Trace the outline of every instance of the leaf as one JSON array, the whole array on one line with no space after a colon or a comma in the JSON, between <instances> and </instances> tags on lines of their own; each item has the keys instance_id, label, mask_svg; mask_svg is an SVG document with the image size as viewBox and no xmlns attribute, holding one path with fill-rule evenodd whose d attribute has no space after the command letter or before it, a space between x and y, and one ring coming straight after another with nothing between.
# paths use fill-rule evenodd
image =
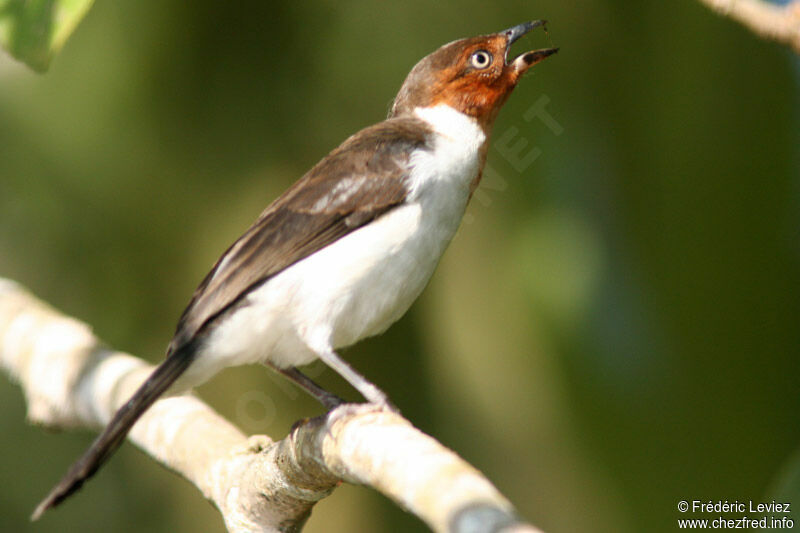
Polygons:
<instances>
[{"instance_id":1,"label":"leaf","mask_svg":"<svg viewBox=\"0 0 800 533\"><path fill-rule=\"evenodd\" d=\"M94 0L0 0L0 44L14 57L38 72L44 72L49 66L51 60L59 51L66 40L91 6Z\"/></svg>"},{"instance_id":2,"label":"leaf","mask_svg":"<svg viewBox=\"0 0 800 533\"><path fill-rule=\"evenodd\" d=\"M790 512L787 517L793 519L797 524L800 519L800 510L794 508L800 504L800 449L795 451L791 457L780 467L767 493L765 501L775 500L780 503L791 503Z\"/></svg>"}]
</instances>

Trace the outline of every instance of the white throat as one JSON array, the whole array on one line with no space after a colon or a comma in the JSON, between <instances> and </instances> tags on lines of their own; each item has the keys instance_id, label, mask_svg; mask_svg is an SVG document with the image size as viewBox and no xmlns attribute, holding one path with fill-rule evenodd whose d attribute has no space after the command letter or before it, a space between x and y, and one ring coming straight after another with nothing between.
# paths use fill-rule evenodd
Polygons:
<instances>
[{"instance_id":1,"label":"white throat","mask_svg":"<svg viewBox=\"0 0 800 533\"><path fill-rule=\"evenodd\" d=\"M426 122L439 134L455 141L461 141L473 147L476 142L478 148L485 140L485 135L482 129L475 119L445 104L441 104L431 107L418 107L413 111L416 116Z\"/></svg>"},{"instance_id":2,"label":"white throat","mask_svg":"<svg viewBox=\"0 0 800 533\"><path fill-rule=\"evenodd\" d=\"M445 104L432 107L419 107L414 110L415 115L430 125L435 133L432 151L421 150L412 155L413 172L411 177L410 198L418 197L425 190L434 185L466 190L479 171L481 150L486 140L486 135L475 119L460 112Z\"/></svg>"}]
</instances>

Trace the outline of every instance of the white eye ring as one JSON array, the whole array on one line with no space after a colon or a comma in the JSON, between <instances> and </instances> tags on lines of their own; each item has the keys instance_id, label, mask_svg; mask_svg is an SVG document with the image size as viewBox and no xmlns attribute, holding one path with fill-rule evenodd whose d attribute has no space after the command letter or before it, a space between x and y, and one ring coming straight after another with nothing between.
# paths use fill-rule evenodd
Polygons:
<instances>
[{"instance_id":1,"label":"white eye ring","mask_svg":"<svg viewBox=\"0 0 800 533\"><path fill-rule=\"evenodd\" d=\"M474 68L479 69L484 69L488 67L492 62L493 58L491 53L485 50L479 50L470 55L470 63Z\"/></svg>"}]
</instances>

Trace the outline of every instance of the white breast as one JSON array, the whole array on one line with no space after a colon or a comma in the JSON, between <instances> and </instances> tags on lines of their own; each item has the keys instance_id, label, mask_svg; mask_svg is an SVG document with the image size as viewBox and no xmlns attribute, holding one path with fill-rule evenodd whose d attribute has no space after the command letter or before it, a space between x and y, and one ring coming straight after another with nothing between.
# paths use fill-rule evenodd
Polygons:
<instances>
[{"instance_id":1,"label":"white breast","mask_svg":"<svg viewBox=\"0 0 800 533\"><path fill-rule=\"evenodd\" d=\"M251 293L245 305L230 315L213 330L204 349L182 380L187 386L204 381L223 367L268 360L279 366L294 366L308 363L315 359L317 350L343 347L383 331L404 314L423 289L458 227L468 200L470 183L479 171L479 150L486 137L474 120L446 106L416 110L417 116L429 123L437 133L432 150L418 150L413 154L410 192L406 203L288 268Z\"/></svg>"}]
</instances>

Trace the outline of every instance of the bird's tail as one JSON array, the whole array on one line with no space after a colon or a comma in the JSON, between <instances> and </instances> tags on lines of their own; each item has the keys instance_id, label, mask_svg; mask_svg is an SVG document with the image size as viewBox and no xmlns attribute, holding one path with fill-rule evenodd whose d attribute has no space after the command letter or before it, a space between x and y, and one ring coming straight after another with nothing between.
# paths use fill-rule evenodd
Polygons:
<instances>
[{"instance_id":1,"label":"bird's tail","mask_svg":"<svg viewBox=\"0 0 800 533\"><path fill-rule=\"evenodd\" d=\"M96 439L89 448L70 468L67 473L36 508L31 516L31 520L38 520L45 511L56 506L80 488L113 454L122 443L137 420L175 381L186 369L192 361L195 351L191 343L170 354L153 372L126 403L119 409L100 435Z\"/></svg>"}]
</instances>

